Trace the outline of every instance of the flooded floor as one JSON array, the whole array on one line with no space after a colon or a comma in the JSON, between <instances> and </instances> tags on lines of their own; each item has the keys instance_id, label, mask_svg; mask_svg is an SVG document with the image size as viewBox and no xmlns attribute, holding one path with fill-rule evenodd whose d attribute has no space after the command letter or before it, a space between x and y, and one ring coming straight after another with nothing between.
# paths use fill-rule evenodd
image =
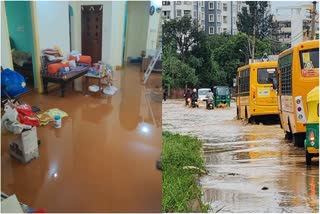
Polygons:
<instances>
[{"instance_id":1,"label":"flooded floor","mask_svg":"<svg viewBox=\"0 0 320 214\"><path fill-rule=\"evenodd\" d=\"M31 105L38 105L43 111L53 108L58 108L68 113L68 117L62 119L62 128L58 129L54 128L52 124L37 129L38 137L41 141L39 148L40 157L24 165L10 157L8 150L9 141L15 138L12 134L2 133L1 140L1 191L9 195L16 194L20 201L34 208L43 208L50 212L161 212L161 200L162 196L161 183L161 172L156 169L155 164L161 153L161 74L152 74L146 86L142 85L142 74L139 68L134 66L121 71L114 71L114 85L120 90L113 96L85 96L80 92L73 92L70 86L67 90L64 98L59 97L59 91L53 91L46 95L40 95L34 92L22 98L22 101Z\"/></svg>"},{"instance_id":2,"label":"flooded floor","mask_svg":"<svg viewBox=\"0 0 320 214\"><path fill-rule=\"evenodd\" d=\"M185 108L183 101L167 100L163 105L163 130L196 136L205 142L203 146L205 163L209 173L200 180L204 193L203 200L213 206L213 211L226 212L293 212L297 213L306 212L319 212L319 158L313 158L312 167L307 168L305 164L305 153L303 149L294 147L292 142L284 140L284 134L279 125L248 125L236 120L236 113L235 102L228 108L222 109L206 110L203 105L198 109Z\"/></svg>"}]
</instances>

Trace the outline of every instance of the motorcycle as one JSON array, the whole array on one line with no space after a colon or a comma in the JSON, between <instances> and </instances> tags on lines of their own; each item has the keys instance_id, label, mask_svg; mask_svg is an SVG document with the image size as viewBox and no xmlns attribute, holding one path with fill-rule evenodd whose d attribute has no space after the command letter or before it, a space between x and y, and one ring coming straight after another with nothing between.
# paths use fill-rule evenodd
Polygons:
<instances>
[{"instance_id":1,"label":"motorcycle","mask_svg":"<svg viewBox=\"0 0 320 214\"><path fill-rule=\"evenodd\" d=\"M193 108L197 107L198 109L199 106L197 101L196 100L192 100L191 105L192 109Z\"/></svg>"},{"instance_id":2,"label":"motorcycle","mask_svg":"<svg viewBox=\"0 0 320 214\"><path fill-rule=\"evenodd\" d=\"M209 110L215 109L214 108L213 100L211 100L207 102L206 108Z\"/></svg>"}]
</instances>

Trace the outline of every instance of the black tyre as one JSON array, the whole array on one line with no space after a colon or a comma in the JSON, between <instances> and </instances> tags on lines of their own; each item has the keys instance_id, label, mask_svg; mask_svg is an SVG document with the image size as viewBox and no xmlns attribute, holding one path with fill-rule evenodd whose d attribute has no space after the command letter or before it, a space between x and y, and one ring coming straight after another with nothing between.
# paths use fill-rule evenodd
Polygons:
<instances>
[{"instance_id":1,"label":"black tyre","mask_svg":"<svg viewBox=\"0 0 320 214\"><path fill-rule=\"evenodd\" d=\"M293 133L293 138L294 146L299 147L304 147L305 134L301 133L295 133L294 135Z\"/></svg>"},{"instance_id":2,"label":"black tyre","mask_svg":"<svg viewBox=\"0 0 320 214\"><path fill-rule=\"evenodd\" d=\"M306 151L306 165L309 166L311 165L312 155L313 154L308 153L307 149Z\"/></svg>"},{"instance_id":3,"label":"black tyre","mask_svg":"<svg viewBox=\"0 0 320 214\"><path fill-rule=\"evenodd\" d=\"M287 132L287 130L285 134L285 139L288 140L293 140L293 136L291 132Z\"/></svg>"},{"instance_id":4,"label":"black tyre","mask_svg":"<svg viewBox=\"0 0 320 214\"><path fill-rule=\"evenodd\" d=\"M242 119L240 117L240 111L238 107L237 110L237 120L238 120Z\"/></svg>"}]
</instances>

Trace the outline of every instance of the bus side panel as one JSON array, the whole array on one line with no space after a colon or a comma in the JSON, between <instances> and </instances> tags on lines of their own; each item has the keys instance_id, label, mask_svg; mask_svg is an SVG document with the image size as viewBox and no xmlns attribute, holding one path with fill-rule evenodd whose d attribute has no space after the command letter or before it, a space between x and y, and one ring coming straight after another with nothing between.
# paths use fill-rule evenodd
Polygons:
<instances>
[{"instance_id":1,"label":"bus side panel","mask_svg":"<svg viewBox=\"0 0 320 214\"><path fill-rule=\"evenodd\" d=\"M300 61L299 52L297 49L293 57L294 58L293 63L294 68L292 74L292 95L293 95L292 99L293 117L292 115L294 123L293 133L297 133L306 132L306 128L304 124L306 121L308 115L307 112L307 106L306 101L307 95L314 87L318 86L319 82L319 78L317 77L303 77L301 73L301 68ZM301 96L302 98L303 109L305 117L305 122L298 122L297 115L297 113L295 99L297 96Z\"/></svg>"},{"instance_id":2,"label":"bus side panel","mask_svg":"<svg viewBox=\"0 0 320 214\"><path fill-rule=\"evenodd\" d=\"M246 114L245 111L246 107L248 111L249 105L249 97L247 96L243 96L239 98L240 102L240 115L241 119L244 119ZM249 115L247 115L248 117L249 119Z\"/></svg>"}]
</instances>

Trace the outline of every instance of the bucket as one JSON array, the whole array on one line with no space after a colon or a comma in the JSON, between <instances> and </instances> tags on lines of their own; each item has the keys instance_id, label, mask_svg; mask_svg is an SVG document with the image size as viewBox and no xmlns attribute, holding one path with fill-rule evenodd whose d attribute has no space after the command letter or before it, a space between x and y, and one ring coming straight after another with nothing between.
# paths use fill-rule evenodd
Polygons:
<instances>
[{"instance_id":1,"label":"bucket","mask_svg":"<svg viewBox=\"0 0 320 214\"><path fill-rule=\"evenodd\" d=\"M55 125L54 123L55 128L61 128L62 122L61 117L60 116L56 116L54 117L55 123Z\"/></svg>"}]
</instances>

